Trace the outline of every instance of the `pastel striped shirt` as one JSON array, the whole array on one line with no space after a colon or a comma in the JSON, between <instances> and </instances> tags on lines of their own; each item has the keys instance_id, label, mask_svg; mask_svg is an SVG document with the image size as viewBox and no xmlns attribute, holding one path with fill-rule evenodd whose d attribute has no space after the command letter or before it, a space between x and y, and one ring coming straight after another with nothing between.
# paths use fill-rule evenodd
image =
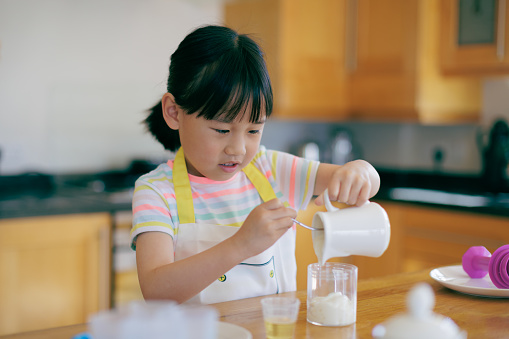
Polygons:
<instances>
[{"instance_id":1,"label":"pastel striped shirt","mask_svg":"<svg viewBox=\"0 0 509 339\"><path fill-rule=\"evenodd\" d=\"M189 175L193 199L196 223L236 226L240 227L251 211L257 206L263 202L256 189L243 172L240 172L227 181L214 181L207 178ZM131 247L135 249L136 237L143 232L157 231L169 234L176 243L178 237L179 221L172 178L173 160L167 162L160 165L154 170L142 176L136 181L133 199L133 226L131 232ZM294 156L283 152L267 150L262 145L254 159L254 164L265 176L269 181L277 197L296 210L305 209L313 195L316 174L319 163Z\"/></svg>"}]
</instances>

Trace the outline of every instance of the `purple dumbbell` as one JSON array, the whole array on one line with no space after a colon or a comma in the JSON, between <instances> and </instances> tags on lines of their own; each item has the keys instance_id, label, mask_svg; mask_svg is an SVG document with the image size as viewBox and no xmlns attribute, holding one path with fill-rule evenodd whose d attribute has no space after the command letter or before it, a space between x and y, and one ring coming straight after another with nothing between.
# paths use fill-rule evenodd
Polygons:
<instances>
[{"instance_id":1,"label":"purple dumbbell","mask_svg":"<svg viewBox=\"0 0 509 339\"><path fill-rule=\"evenodd\" d=\"M472 278L483 278L489 272L490 279L497 288L509 289L509 244L499 247L492 255L484 246L475 246L468 249L462 257L462 266L466 273Z\"/></svg>"}]
</instances>

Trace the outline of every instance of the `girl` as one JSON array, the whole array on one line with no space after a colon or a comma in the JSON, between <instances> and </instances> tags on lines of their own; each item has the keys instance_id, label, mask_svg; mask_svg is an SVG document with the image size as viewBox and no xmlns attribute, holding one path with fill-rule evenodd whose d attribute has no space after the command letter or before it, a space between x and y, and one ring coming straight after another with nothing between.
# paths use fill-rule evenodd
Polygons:
<instances>
[{"instance_id":1,"label":"girl","mask_svg":"<svg viewBox=\"0 0 509 339\"><path fill-rule=\"evenodd\" d=\"M145 299L172 299L179 302L211 303L296 290L295 233L292 220L297 214L296 210L306 208L313 195L319 195L328 187L329 199L361 206L379 190L379 175L366 161L358 160L339 166L310 161L285 153L267 150L260 143L264 125L272 110L273 100L271 85L261 50L253 40L226 27L206 26L193 31L180 44L171 57L167 90L160 103L153 108L145 121L150 132L166 149L177 152L175 157L137 180L133 201L132 247L136 250L140 285ZM320 195L315 202L323 204Z\"/></svg>"}]
</instances>

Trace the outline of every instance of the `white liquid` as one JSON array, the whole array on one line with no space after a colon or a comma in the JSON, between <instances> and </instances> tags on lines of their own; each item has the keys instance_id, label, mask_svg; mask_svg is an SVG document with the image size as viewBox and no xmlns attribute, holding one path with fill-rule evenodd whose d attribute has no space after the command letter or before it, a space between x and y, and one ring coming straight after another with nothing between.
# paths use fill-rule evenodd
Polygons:
<instances>
[{"instance_id":1,"label":"white liquid","mask_svg":"<svg viewBox=\"0 0 509 339\"><path fill-rule=\"evenodd\" d=\"M325 262L323 255L323 250L325 238L325 232L320 230L318 231L313 231L312 233L312 237L313 247L318 260L319 265L322 266L326 263Z\"/></svg>"},{"instance_id":2,"label":"white liquid","mask_svg":"<svg viewBox=\"0 0 509 339\"><path fill-rule=\"evenodd\" d=\"M351 324L356 321L355 304L346 296L339 292L331 293L325 297L316 297L312 299L308 308L307 315L308 321L327 326L343 326Z\"/></svg>"}]
</instances>

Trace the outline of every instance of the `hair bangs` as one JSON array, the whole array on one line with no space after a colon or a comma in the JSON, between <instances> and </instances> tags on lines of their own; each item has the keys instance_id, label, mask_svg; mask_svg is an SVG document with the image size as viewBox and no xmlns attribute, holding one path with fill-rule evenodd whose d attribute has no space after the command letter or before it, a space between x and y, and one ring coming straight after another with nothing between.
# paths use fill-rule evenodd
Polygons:
<instances>
[{"instance_id":1,"label":"hair bangs","mask_svg":"<svg viewBox=\"0 0 509 339\"><path fill-rule=\"evenodd\" d=\"M266 69L261 53L251 53L254 51L245 51L245 46L236 46L236 48L226 53L215 62L203 67L201 74L200 88L195 90L195 97L205 98L193 112L198 112L198 115L208 120L219 119L230 122L236 119L239 115L250 114L249 121L254 122L259 122L263 116L271 116L273 105L273 95L269 77L267 72L259 72L260 69Z\"/></svg>"}]
</instances>

